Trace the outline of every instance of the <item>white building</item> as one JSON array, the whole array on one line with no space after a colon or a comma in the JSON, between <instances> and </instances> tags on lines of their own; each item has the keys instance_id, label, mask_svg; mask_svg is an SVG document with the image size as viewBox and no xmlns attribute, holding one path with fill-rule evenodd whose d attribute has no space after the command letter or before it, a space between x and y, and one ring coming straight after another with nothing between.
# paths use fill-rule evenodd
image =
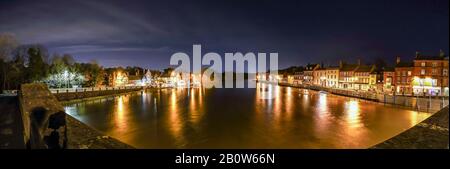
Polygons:
<instances>
[{"instance_id":1,"label":"white building","mask_svg":"<svg viewBox=\"0 0 450 169\"><path fill-rule=\"evenodd\" d=\"M317 86L326 87L326 74L327 70L324 68L318 68L314 70L313 75L313 84Z\"/></svg>"},{"instance_id":2,"label":"white building","mask_svg":"<svg viewBox=\"0 0 450 169\"><path fill-rule=\"evenodd\" d=\"M326 87L332 88L336 88L338 87L339 77L339 67L330 67L326 68Z\"/></svg>"}]
</instances>

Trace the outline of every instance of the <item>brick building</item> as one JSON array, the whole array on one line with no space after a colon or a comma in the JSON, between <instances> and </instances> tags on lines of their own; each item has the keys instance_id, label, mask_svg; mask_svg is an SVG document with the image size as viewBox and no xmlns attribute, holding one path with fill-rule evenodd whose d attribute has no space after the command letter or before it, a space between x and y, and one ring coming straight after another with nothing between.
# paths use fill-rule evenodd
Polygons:
<instances>
[{"instance_id":1,"label":"brick building","mask_svg":"<svg viewBox=\"0 0 450 169\"><path fill-rule=\"evenodd\" d=\"M439 56L427 56L417 53L413 61L414 65L413 70L413 77L411 85L413 90L414 94L425 95L443 95L448 94L448 63L449 65L448 59L442 51Z\"/></svg>"},{"instance_id":2,"label":"brick building","mask_svg":"<svg viewBox=\"0 0 450 169\"><path fill-rule=\"evenodd\" d=\"M396 61L395 72L395 89L394 93L398 95L411 95L413 91L412 88L411 83L413 78L413 74L412 73L414 69L414 65L413 62L403 61L401 61L400 57L397 57Z\"/></svg>"},{"instance_id":3,"label":"brick building","mask_svg":"<svg viewBox=\"0 0 450 169\"><path fill-rule=\"evenodd\" d=\"M383 76L383 92L389 93L393 93L394 92L395 84L395 68L390 67L386 67L382 72Z\"/></svg>"}]
</instances>

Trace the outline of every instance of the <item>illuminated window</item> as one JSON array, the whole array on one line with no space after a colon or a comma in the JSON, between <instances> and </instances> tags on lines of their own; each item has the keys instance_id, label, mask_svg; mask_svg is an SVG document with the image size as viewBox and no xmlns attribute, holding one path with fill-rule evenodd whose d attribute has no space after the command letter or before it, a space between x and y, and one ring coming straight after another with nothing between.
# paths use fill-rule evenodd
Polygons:
<instances>
[{"instance_id":1,"label":"illuminated window","mask_svg":"<svg viewBox=\"0 0 450 169\"><path fill-rule=\"evenodd\" d=\"M425 64L427 63L423 62L421 64L422 67L425 67L427 65Z\"/></svg>"},{"instance_id":2,"label":"illuminated window","mask_svg":"<svg viewBox=\"0 0 450 169\"><path fill-rule=\"evenodd\" d=\"M437 67L437 63L435 62L433 62L432 65L433 67Z\"/></svg>"},{"instance_id":3,"label":"illuminated window","mask_svg":"<svg viewBox=\"0 0 450 169\"><path fill-rule=\"evenodd\" d=\"M421 75L425 75L425 69L421 69Z\"/></svg>"},{"instance_id":4,"label":"illuminated window","mask_svg":"<svg viewBox=\"0 0 450 169\"><path fill-rule=\"evenodd\" d=\"M447 69L443 69L443 74L444 76L448 76L448 70Z\"/></svg>"},{"instance_id":5,"label":"illuminated window","mask_svg":"<svg viewBox=\"0 0 450 169\"><path fill-rule=\"evenodd\" d=\"M437 74L437 70L436 69L432 69L432 73L433 75Z\"/></svg>"},{"instance_id":6,"label":"illuminated window","mask_svg":"<svg viewBox=\"0 0 450 169\"><path fill-rule=\"evenodd\" d=\"M408 71L408 76L411 76L412 73L410 72L412 71Z\"/></svg>"}]
</instances>

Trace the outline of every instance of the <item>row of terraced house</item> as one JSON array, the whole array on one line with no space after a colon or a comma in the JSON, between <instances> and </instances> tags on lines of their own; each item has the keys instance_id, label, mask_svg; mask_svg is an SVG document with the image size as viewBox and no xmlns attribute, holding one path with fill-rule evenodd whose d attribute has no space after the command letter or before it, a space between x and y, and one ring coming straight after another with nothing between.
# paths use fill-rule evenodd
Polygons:
<instances>
[{"instance_id":1,"label":"row of terraced house","mask_svg":"<svg viewBox=\"0 0 450 169\"><path fill-rule=\"evenodd\" d=\"M291 73L278 75L278 77L270 77L269 74L257 76L258 80L278 81L280 83L285 83L293 85L314 86L318 86L328 88L359 91L368 91L391 94L402 95L415 95L449 96L449 79L448 75L449 63L449 59L442 50L438 56L425 56L417 52L413 59L403 60L399 57L396 58L395 67L378 67L375 65L362 64L360 60L353 64L340 61L338 66L324 66L321 64L308 64L302 70Z\"/></svg>"}]
</instances>

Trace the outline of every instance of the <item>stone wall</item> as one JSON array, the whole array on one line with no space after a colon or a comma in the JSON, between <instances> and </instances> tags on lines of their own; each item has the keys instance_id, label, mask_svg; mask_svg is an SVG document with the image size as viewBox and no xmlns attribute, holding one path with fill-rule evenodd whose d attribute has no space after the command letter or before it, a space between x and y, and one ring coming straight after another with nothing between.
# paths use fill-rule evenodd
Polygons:
<instances>
[{"instance_id":1,"label":"stone wall","mask_svg":"<svg viewBox=\"0 0 450 169\"><path fill-rule=\"evenodd\" d=\"M372 147L374 149L449 149L449 107L447 106L441 110L417 125L410 129L398 135L379 144Z\"/></svg>"},{"instance_id":2,"label":"stone wall","mask_svg":"<svg viewBox=\"0 0 450 169\"><path fill-rule=\"evenodd\" d=\"M75 92L67 92L63 90L64 91L60 91L57 93L53 93L58 100L61 101L65 101L81 99L92 97L104 96L111 95L119 94L124 93L135 91L142 90L142 88L133 88L131 89L122 89L106 90L86 91L86 89L80 89Z\"/></svg>"},{"instance_id":3,"label":"stone wall","mask_svg":"<svg viewBox=\"0 0 450 169\"><path fill-rule=\"evenodd\" d=\"M50 92L45 84L39 83L34 83L30 84L22 84L19 95L20 111L21 111L24 129L24 139L28 148L36 149L43 148L64 148L67 140L66 129L66 114L62 105L58 101L56 97Z\"/></svg>"},{"instance_id":4,"label":"stone wall","mask_svg":"<svg viewBox=\"0 0 450 169\"><path fill-rule=\"evenodd\" d=\"M72 117L66 114L64 108L59 100L71 100L108 95L117 94L134 91L139 89L129 89L98 91L86 91L62 93L51 93L45 84L35 83L30 84L22 84L20 92L18 96L19 100L19 108L21 113L23 124L23 136L26 143L26 148L33 149L55 149L59 148L80 149L107 149L111 148L116 149L128 149L134 148L113 138L104 135L100 132L86 125Z\"/></svg>"}]
</instances>

